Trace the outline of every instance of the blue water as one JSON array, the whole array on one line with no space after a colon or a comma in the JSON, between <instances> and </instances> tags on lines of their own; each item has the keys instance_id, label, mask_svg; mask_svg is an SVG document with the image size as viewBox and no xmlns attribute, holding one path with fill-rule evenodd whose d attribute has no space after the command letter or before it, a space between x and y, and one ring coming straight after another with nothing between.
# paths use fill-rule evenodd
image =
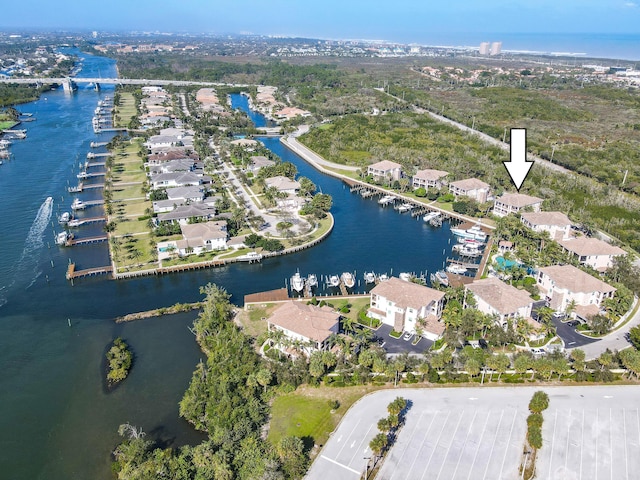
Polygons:
<instances>
[{"instance_id":1,"label":"blue water","mask_svg":"<svg viewBox=\"0 0 640 480\"><path fill-rule=\"evenodd\" d=\"M238 94L235 94L231 96L232 98L232 108L241 110L245 112L253 123L255 127L273 127L277 125L273 122L260 113L256 111L249 108L249 100L247 96Z\"/></svg>"},{"instance_id":2,"label":"blue water","mask_svg":"<svg viewBox=\"0 0 640 480\"><path fill-rule=\"evenodd\" d=\"M442 268L445 255L449 253L451 236L446 224L440 230L349 192L342 182L316 171L272 137L263 142L285 160L295 163L301 172L334 198L335 229L322 244L297 254L270 259L255 265L238 264L222 268L160 277L115 281L100 277L81 280L71 286L64 278L68 261L75 261L80 268L106 264L108 257L106 245L64 248L53 245L54 233L61 230L54 217L68 209L73 197L65 192L68 185L77 183L78 163L84 160L91 141L109 140L92 132L91 119L98 100L113 91L96 92L81 85L78 93L46 92L40 100L18 107L37 116L37 121L24 124L29 137L11 146L15 158L0 167L0 252L0 366L0 412L0 477L15 479L110 479L110 452L118 442L117 425L128 421L144 428L151 438L159 438L173 445L198 442L203 438L178 416L178 404L197 362L203 357L188 329L194 314L115 325L114 316L201 299L198 287L213 281L230 291L234 302L242 304L244 294L280 288L295 271L325 275L355 270L360 281L364 272L430 272ZM119 334L131 344L136 360L130 377L111 395L104 390L101 367L106 346ZM111 59L84 55L82 76L115 76L115 65ZM99 198L100 192L82 193L82 199ZM79 234L85 236L94 231L83 227Z\"/></svg>"}]
</instances>

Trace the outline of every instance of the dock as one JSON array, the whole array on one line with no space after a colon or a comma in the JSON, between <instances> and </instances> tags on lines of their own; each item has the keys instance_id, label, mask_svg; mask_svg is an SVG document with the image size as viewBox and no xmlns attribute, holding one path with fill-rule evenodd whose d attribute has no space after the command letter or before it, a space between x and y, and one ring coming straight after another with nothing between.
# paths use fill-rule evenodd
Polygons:
<instances>
[{"instance_id":1,"label":"dock","mask_svg":"<svg viewBox=\"0 0 640 480\"><path fill-rule=\"evenodd\" d=\"M67 270L66 277L67 280L71 280L84 277L105 274L110 274L114 271L112 265L80 270L75 270L75 263L70 263Z\"/></svg>"},{"instance_id":2,"label":"dock","mask_svg":"<svg viewBox=\"0 0 640 480\"><path fill-rule=\"evenodd\" d=\"M112 154L108 152L104 153L97 153L89 152L86 157L87 159L100 158L108 157L112 155Z\"/></svg>"},{"instance_id":3,"label":"dock","mask_svg":"<svg viewBox=\"0 0 640 480\"><path fill-rule=\"evenodd\" d=\"M99 177L103 177L107 174L104 172L100 172L92 173L82 172L77 175L78 180L79 179L85 179Z\"/></svg>"},{"instance_id":4,"label":"dock","mask_svg":"<svg viewBox=\"0 0 640 480\"><path fill-rule=\"evenodd\" d=\"M90 145L91 148L97 148L108 145L108 142L91 142Z\"/></svg>"},{"instance_id":5,"label":"dock","mask_svg":"<svg viewBox=\"0 0 640 480\"><path fill-rule=\"evenodd\" d=\"M479 269L480 264L470 263L468 262L464 262L460 260L447 257L446 261L447 263L452 264L458 265L464 267L469 270L474 270Z\"/></svg>"},{"instance_id":6,"label":"dock","mask_svg":"<svg viewBox=\"0 0 640 480\"><path fill-rule=\"evenodd\" d=\"M106 166L106 162L85 162L85 170L86 168L97 167Z\"/></svg>"},{"instance_id":7,"label":"dock","mask_svg":"<svg viewBox=\"0 0 640 480\"><path fill-rule=\"evenodd\" d=\"M77 222L72 225L68 225L71 227L78 227L85 224L104 222L106 222L106 216L97 216L95 217L89 217L77 219L73 219ZM72 222L73 220L69 221Z\"/></svg>"},{"instance_id":8,"label":"dock","mask_svg":"<svg viewBox=\"0 0 640 480\"><path fill-rule=\"evenodd\" d=\"M84 245L88 244L97 243L103 242L108 240L107 235L100 235L102 236L89 237L78 239L71 239L66 242L66 246Z\"/></svg>"}]
</instances>

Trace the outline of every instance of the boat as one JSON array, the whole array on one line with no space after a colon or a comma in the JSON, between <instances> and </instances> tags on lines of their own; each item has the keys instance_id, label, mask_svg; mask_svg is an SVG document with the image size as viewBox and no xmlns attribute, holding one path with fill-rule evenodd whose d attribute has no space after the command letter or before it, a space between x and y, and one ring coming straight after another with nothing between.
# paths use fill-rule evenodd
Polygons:
<instances>
[{"instance_id":1,"label":"boat","mask_svg":"<svg viewBox=\"0 0 640 480\"><path fill-rule=\"evenodd\" d=\"M482 241L486 241L487 235L477 224L465 230L455 227L451 227L451 232L455 235L461 238L466 239L470 239Z\"/></svg>"},{"instance_id":2,"label":"boat","mask_svg":"<svg viewBox=\"0 0 640 480\"><path fill-rule=\"evenodd\" d=\"M429 225L433 227L441 227L443 222L442 221L442 217L440 216L432 218L429 222Z\"/></svg>"},{"instance_id":3,"label":"boat","mask_svg":"<svg viewBox=\"0 0 640 480\"><path fill-rule=\"evenodd\" d=\"M378 200L378 204L382 205L386 205L395 201L395 196L390 195L386 195L384 196Z\"/></svg>"},{"instance_id":4,"label":"boat","mask_svg":"<svg viewBox=\"0 0 640 480\"><path fill-rule=\"evenodd\" d=\"M245 254L238 257L238 261L245 261L250 263L254 262L258 262L262 259L262 255L254 251L250 251Z\"/></svg>"},{"instance_id":5,"label":"boat","mask_svg":"<svg viewBox=\"0 0 640 480\"><path fill-rule=\"evenodd\" d=\"M345 272L341 274L341 279L344 284L347 288L353 288L355 285L355 279L354 275L349 272Z\"/></svg>"},{"instance_id":6,"label":"boat","mask_svg":"<svg viewBox=\"0 0 640 480\"><path fill-rule=\"evenodd\" d=\"M84 222L83 220L77 219L72 219L68 221L67 226L73 228L81 226Z\"/></svg>"},{"instance_id":7,"label":"boat","mask_svg":"<svg viewBox=\"0 0 640 480\"><path fill-rule=\"evenodd\" d=\"M480 256L482 255L479 244L467 243L460 244L454 245L453 250L457 253L462 256L470 256L468 257Z\"/></svg>"},{"instance_id":8,"label":"boat","mask_svg":"<svg viewBox=\"0 0 640 480\"><path fill-rule=\"evenodd\" d=\"M461 275L467 272L467 268L461 265L455 264L451 264L447 266L446 271L455 274Z\"/></svg>"},{"instance_id":9,"label":"boat","mask_svg":"<svg viewBox=\"0 0 640 480\"><path fill-rule=\"evenodd\" d=\"M402 203L397 209L398 212L402 213L406 212L410 210L414 207L412 204L408 203Z\"/></svg>"},{"instance_id":10,"label":"boat","mask_svg":"<svg viewBox=\"0 0 640 480\"><path fill-rule=\"evenodd\" d=\"M296 272L291 278L291 288L297 292L301 292L304 288L304 279L301 277L299 272Z\"/></svg>"},{"instance_id":11,"label":"boat","mask_svg":"<svg viewBox=\"0 0 640 480\"><path fill-rule=\"evenodd\" d=\"M337 275L330 275L328 278L328 283L330 287L339 287L340 283L340 277Z\"/></svg>"},{"instance_id":12,"label":"boat","mask_svg":"<svg viewBox=\"0 0 640 480\"><path fill-rule=\"evenodd\" d=\"M364 282L368 284L375 283L376 277L375 273L371 272L365 272L364 275Z\"/></svg>"},{"instance_id":13,"label":"boat","mask_svg":"<svg viewBox=\"0 0 640 480\"><path fill-rule=\"evenodd\" d=\"M64 231L59 233L56 236L55 243L62 246L66 245L68 241L72 239L73 237L74 236L66 231Z\"/></svg>"},{"instance_id":14,"label":"boat","mask_svg":"<svg viewBox=\"0 0 640 480\"><path fill-rule=\"evenodd\" d=\"M378 275L378 279L380 282L387 281L389 279L388 275L385 273Z\"/></svg>"},{"instance_id":15,"label":"boat","mask_svg":"<svg viewBox=\"0 0 640 480\"><path fill-rule=\"evenodd\" d=\"M73 187L69 186L67 189L68 193L77 193L82 192L83 188L82 185L79 184L79 185Z\"/></svg>"},{"instance_id":16,"label":"boat","mask_svg":"<svg viewBox=\"0 0 640 480\"><path fill-rule=\"evenodd\" d=\"M399 278L404 281L408 281L407 282L411 281L412 276L413 275L407 272L402 272L399 274Z\"/></svg>"},{"instance_id":17,"label":"boat","mask_svg":"<svg viewBox=\"0 0 640 480\"><path fill-rule=\"evenodd\" d=\"M423 221L425 222L429 222L436 218L440 217L442 215L441 212L433 211L435 212L430 212L423 216Z\"/></svg>"},{"instance_id":18,"label":"boat","mask_svg":"<svg viewBox=\"0 0 640 480\"><path fill-rule=\"evenodd\" d=\"M318 280L316 275L314 274L309 274L307 278L307 286L308 284L309 288L313 288L317 287L318 283Z\"/></svg>"},{"instance_id":19,"label":"boat","mask_svg":"<svg viewBox=\"0 0 640 480\"><path fill-rule=\"evenodd\" d=\"M76 210L82 210L86 208L86 204L85 204L80 200L76 198L71 205L71 209L75 211Z\"/></svg>"},{"instance_id":20,"label":"boat","mask_svg":"<svg viewBox=\"0 0 640 480\"><path fill-rule=\"evenodd\" d=\"M432 284L438 284L446 286L449 286L449 280L445 270L440 270L436 272L431 274L430 275L430 279Z\"/></svg>"},{"instance_id":21,"label":"boat","mask_svg":"<svg viewBox=\"0 0 640 480\"><path fill-rule=\"evenodd\" d=\"M60 224L65 224L69 222L72 218L71 214L68 212L64 212L59 216L58 220Z\"/></svg>"},{"instance_id":22,"label":"boat","mask_svg":"<svg viewBox=\"0 0 640 480\"><path fill-rule=\"evenodd\" d=\"M12 143L11 141L5 139L1 139L0 142L0 149L5 149L9 147Z\"/></svg>"},{"instance_id":23,"label":"boat","mask_svg":"<svg viewBox=\"0 0 640 480\"><path fill-rule=\"evenodd\" d=\"M80 172L77 176L78 179L87 179L88 177L88 176L87 172Z\"/></svg>"}]
</instances>

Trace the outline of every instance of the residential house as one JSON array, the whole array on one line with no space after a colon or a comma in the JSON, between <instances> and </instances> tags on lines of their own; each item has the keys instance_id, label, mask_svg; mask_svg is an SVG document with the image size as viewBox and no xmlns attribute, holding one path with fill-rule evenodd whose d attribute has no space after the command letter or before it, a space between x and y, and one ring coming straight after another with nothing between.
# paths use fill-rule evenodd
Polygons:
<instances>
[{"instance_id":1,"label":"residential house","mask_svg":"<svg viewBox=\"0 0 640 480\"><path fill-rule=\"evenodd\" d=\"M469 284L465 285L465 289L470 292L475 300L477 309L484 314L495 315L499 324L505 328L509 319L514 320L518 318L526 319L531 316L533 301L528 292L516 288L503 282L497 278L492 277L490 278L476 280Z\"/></svg>"},{"instance_id":2,"label":"residential house","mask_svg":"<svg viewBox=\"0 0 640 480\"><path fill-rule=\"evenodd\" d=\"M267 320L269 331L280 331L291 342L297 343L299 348L305 355L310 356L312 352L325 350L329 348L329 338L333 335L339 333L339 326L340 314L327 306L319 307L301 302L287 301L275 310ZM274 347L286 351L286 342L275 343Z\"/></svg>"},{"instance_id":3,"label":"residential house","mask_svg":"<svg viewBox=\"0 0 640 480\"><path fill-rule=\"evenodd\" d=\"M209 251L226 249L226 244L228 236L226 221L209 221L209 222L181 225L183 239L175 241L158 242L157 246L158 254L158 258L161 260L168 258L175 254L181 257L204 252Z\"/></svg>"},{"instance_id":4,"label":"residential house","mask_svg":"<svg viewBox=\"0 0 640 480\"><path fill-rule=\"evenodd\" d=\"M493 214L497 216L502 217L513 213L517 213L528 208L534 212L539 212L543 201L543 199L536 197L518 193L506 193L496 199L494 203Z\"/></svg>"},{"instance_id":5,"label":"residential house","mask_svg":"<svg viewBox=\"0 0 640 480\"><path fill-rule=\"evenodd\" d=\"M258 155L250 157L250 162L247 168L247 170L255 174L263 167L271 166L275 165L275 162L271 160L264 156L259 156Z\"/></svg>"},{"instance_id":6,"label":"residential house","mask_svg":"<svg viewBox=\"0 0 640 480\"><path fill-rule=\"evenodd\" d=\"M196 162L192 159L186 158L181 158L168 161L158 165L150 165L149 170L150 174L154 175L162 173L187 172L192 172L202 176L203 172L203 164L200 162Z\"/></svg>"},{"instance_id":7,"label":"residential house","mask_svg":"<svg viewBox=\"0 0 640 480\"><path fill-rule=\"evenodd\" d=\"M298 116L306 117L310 116L310 112L300 109L296 107L286 107L278 111L274 112L274 116L279 119L292 119Z\"/></svg>"},{"instance_id":8,"label":"residential house","mask_svg":"<svg viewBox=\"0 0 640 480\"><path fill-rule=\"evenodd\" d=\"M470 178L449 183L449 191L454 194L455 197L465 196L482 203L488 201L490 196L490 185L476 178Z\"/></svg>"},{"instance_id":9,"label":"residential house","mask_svg":"<svg viewBox=\"0 0 640 480\"><path fill-rule=\"evenodd\" d=\"M198 203L199 204L192 204L179 206L173 210L166 213L159 214L156 221L160 223L164 222L177 223L181 225L186 225L190 222L197 221L202 221L211 219L216 216L217 212L216 208L206 205Z\"/></svg>"},{"instance_id":10,"label":"residential house","mask_svg":"<svg viewBox=\"0 0 640 480\"><path fill-rule=\"evenodd\" d=\"M440 189L446 184L445 179L449 172L431 169L418 170L412 178L412 185L414 189L421 188L429 189L430 188Z\"/></svg>"},{"instance_id":11,"label":"residential house","mask_svg":"<svg viewBox=\"0 0 640 480\"><path fill-rule=\"evenodd\" d=\"M421 328L425 338L436 340L441 336L445 328L444 324L440 321L444 302L444 292L414 283L406 281L393 277L385 281L381 282L371 290L370 306L367 315L393 327L394 330L400 332L404 331L415 333L417 328Z\"/></svg>"},{"instance_id":12,"label":"residential house","mask_svg":"<svg viewBox=\"0 0 640 480\"><path fill-rule=\"evenodd\" d=\"M569 304L575 302L577 314L584 318L598 313L604 299L613 297L615 293L615 288L571 265L555 265L547 267L540 268L538 272L537 281L541 294L545 296L551 307L557 311L565 312Z\"/></svg>"},{"instance_id":13,"label":"residential house","mask_svg":"<svg viewBox=\"0 0 640 480\"><path fill-rule=\"evenodd\" d=\"M153 189L189 186L195 186L211 182L211 177L203 175L199 175L193 172L175 172L171 173L164 173L151 176L150 181Z\"/></svg>"},{"instance_id":14,"label":"residential house","mask_svg":"<svg viewBox=\"0 0 640 480\"><path fill-rule=\"evenodd\" d=\"M229 143L232 145L237 145L245 148L249 151L251 151L256 147L258 143L256 140L244 138L234 140Z\"/></svg>"},{"instance_id":15,"label":"residential house","mask_svg":"<svg viewBox=\"0 0 640 480\"><path fill-rule=\"evenodd\" d=\"M565 240L570 237L572 224L567 215L561 212L523 212L521 215L521 222L527 227L539 233L547 231L552 239L558 240Z\"/></svg>"},{"instance_id":16,"label":"residential house","mask_svg":"<svg viewBox=\"0 0 640 480\"><path fill-rule=\"evenodd\" d=\"M568 252L577 258L580 264L586 265L598 271L603 272L612 267L614 258L628 254L623 249L598 239L584 236L582 236L559 241L560 245Z\"/></svg>"},{"instance_id":17,"label":"residential house","mask_svg":"<svg viewBox=\"0 0 640 480\"><path fill-rule=\"evenodd\" d=\"M402 167L400 164L386 160L382 161L368 166L367 175L373 176L377 181L390 180L398 180L403 177Z\"/></svg>"},{"instance_id":18,"label":"residential house","mask_svg":"<svg viewBox=\"0 0 640 480\"><path fill-rule=\"evenodd\" d=\"M300 188L300 183L287 177L283 176L276 176L265 179L265 185L268 187L272 187L276 188L279 192L283 192L289 194L296 194Z\"/></svg>"},{"instance_id":19,"label":"residential house","mask_svg":"<svg viewBox=\"0 0 640 480\"><path fill-rule=\"evenodd\" d=\"M186 186L180 187L169 188L166 190L167 196L169 200L182 200L186 202L191 203L201 202L204 200L205 196L204 190L202 186Z\"/></svg>"}]
</instances>

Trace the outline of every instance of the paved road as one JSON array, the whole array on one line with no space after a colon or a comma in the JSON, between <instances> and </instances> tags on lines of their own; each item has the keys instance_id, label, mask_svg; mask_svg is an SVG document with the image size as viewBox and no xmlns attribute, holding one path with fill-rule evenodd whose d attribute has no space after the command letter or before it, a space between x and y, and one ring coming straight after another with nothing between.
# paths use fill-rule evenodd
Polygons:
<instances>
[{"instance_id":1,"label":"paved road","mask_svg":"<svg viewBox=\"0 0 640 480\"><path fill-rule=\"evenodd\" d=\"M599 341L596 339L587 337L577 332L575 328L568 325L554 318L553 322L556 327L556 333L565 342L565 348L582 348L587 345Z\"/></svg>"},{"instance_id":2,"label":"paved road","mask_svg":"<svg viewBox=\"0 0 640 480\"><path fill-rule=\"evenodd\" d=\"M315 163L324 167L329 168L352 171L356 171L360 170L360 167L350 166L330 162L324 159L298 141L296 137L308 131L309 126L305 125L299 128L294 134L283 138L283 142L287 143L290 148L296 153L311 163Z\"/></svg>"},{"instance_id":3,"label":"paved road","mask_svg":"<svg viewBox=\"0 0 640 480\"><path fill-rule=\"evenodd\" d=\"M367 445L377 432L377 421L387 415L386 406L397 396L402 396L413 402L406 415L406 422L378 475L378 479L517 479L525 439L529 400L535 391L542 389L550 395L550 407L544 412L543 447L538 453L537 478L552 479L635 479L640 468L640 417L637 406L640 386L572 387L545 387L402 389L378 391L361 399L350 409L307 473L307 479L356 480L363 473L371 452Z\"/></svg>"},{"instance_id":4,"label":"paved road","mask_svg":"<svg viewBox=\"0 0 640 480\"><path fill-rule=\"evenodd\" d=\"M433 342L423 338L415 345L412 344L414 337L409 340L404 340L402 337L397 339L389 335L392 329L391 326L383 324L375 332L376 336L384 343L384 347L387 352L391 354L414 353L422 354L432 346Z\"/></svg>"}]
</instances>

